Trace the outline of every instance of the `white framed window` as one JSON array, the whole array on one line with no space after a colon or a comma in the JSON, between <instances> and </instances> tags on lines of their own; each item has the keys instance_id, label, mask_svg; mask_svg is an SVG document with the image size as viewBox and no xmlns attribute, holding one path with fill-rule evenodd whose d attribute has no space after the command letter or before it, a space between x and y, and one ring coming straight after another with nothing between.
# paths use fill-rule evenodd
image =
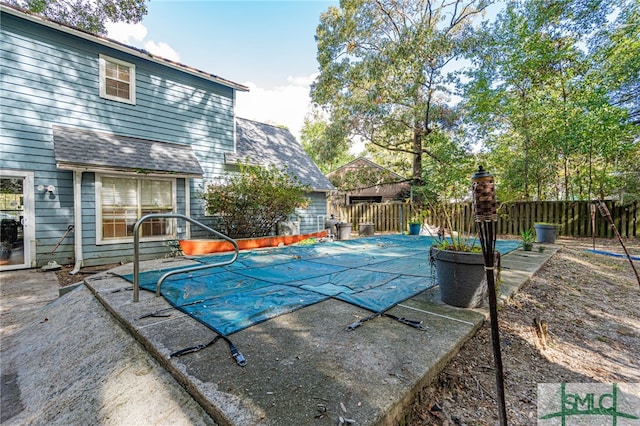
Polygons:
<instances>
[{"instance_id":1,"label":"white framed window","mask_svg":"<svg viewBox=\"0 0 640 426\"><path fill-rule=\"evenodd\" d=\"M153 213L176 213L176 179L148 178L143 178L135 176L118 176L96 175L96 219L97 227L96 231L98 244L129 242L133 241L133 229L136 222L142 216ZM146 221L140 227L140 235L141 241L160 241L169 238L175 238L175 219L168 219L160 218Z\"/></svg>"},{"instance_id":2,"label":"white framed window","mask_svg":"<svg viewBox=\"0 0 640 426\"><path fill-rule=\"evenodd\" d=\"M100 84L100 96L107 99L133 104L136 104L135 87L136 76L134 64L123 61L100 54L99 56Z\"/></svg>"}]
</instances>

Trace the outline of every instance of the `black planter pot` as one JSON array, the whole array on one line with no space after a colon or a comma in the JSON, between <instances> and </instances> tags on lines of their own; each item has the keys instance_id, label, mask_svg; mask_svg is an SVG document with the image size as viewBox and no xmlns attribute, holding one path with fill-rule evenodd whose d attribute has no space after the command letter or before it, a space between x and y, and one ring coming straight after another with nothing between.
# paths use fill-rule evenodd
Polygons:
<instances>
[{"instance_id":1,"label":"black planter pot","mask_svg":"<svg viewBox=\"0 0 640 426\"><path fill-rule=\"evenodd\" d=\"M435 266L435 279L440 288L441 300L445 303L456 307L473 308L481 306L487 289L486 273L484 267L484 258L482 253L474 253L445 250L432 247L430 254Z\"/></svg>"}]
</instances>

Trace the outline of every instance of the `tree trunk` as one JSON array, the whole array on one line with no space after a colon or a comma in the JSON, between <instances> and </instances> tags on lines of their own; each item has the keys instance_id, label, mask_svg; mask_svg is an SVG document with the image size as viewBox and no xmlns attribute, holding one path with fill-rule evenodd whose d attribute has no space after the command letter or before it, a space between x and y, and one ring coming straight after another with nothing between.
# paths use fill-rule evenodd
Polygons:
<instances>
[{"instance_id":1,"label":"tree trunk","mask_svg":"<svg viewBox=\"0 0 640 426\"><path fill-rule=\"evenodd\" d=\"M570 187L569 189L570 184L569 173L570 173L569 168L569 163L568 154L566 151L564 154L564 174L565 196L564 200L570 200Z\"/></svg>"},{"instance_id":2,"label":"tree trunk","mask_svg":"<svg viewBox=\"0 0 640 426\"><path fill-rule=\"evenodd\" d=\"M422 185L422 135L415 129L413 137L413 154L412 175L413 185L419 186Z\"/></svg>"}]
</instances>

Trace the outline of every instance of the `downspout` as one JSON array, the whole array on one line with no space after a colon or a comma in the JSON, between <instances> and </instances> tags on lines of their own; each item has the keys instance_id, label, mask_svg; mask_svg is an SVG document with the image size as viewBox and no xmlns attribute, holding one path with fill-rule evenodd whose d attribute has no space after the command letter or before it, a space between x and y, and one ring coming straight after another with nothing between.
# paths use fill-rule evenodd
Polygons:
<instances>
[{"instance_id":1,"label":"downspout","mask_svg":"<svg viewBox=\"0 0 640 426\"><path fill-rule=\"evenodd\" d=\"M189 217L191 216L190 183L190 178L186 176L184 180L185 202L185 216ZM189 240L191 237L191 223L187 221L186 226L184 238Z\"/></svg>"},{"instance_id":2,"label":"downspout","mask_svg":"<svg viewBox=\"0 0 640 426\"><path fill-rule=\"evenodd\" d=\"M83 264L82 238L83 234L82 229L82 199L81 195L82 171L73 170L74 184L74 243L75 263L74 268L69 274L74 275L78 273Z\"/></svg>"}]
</instances>

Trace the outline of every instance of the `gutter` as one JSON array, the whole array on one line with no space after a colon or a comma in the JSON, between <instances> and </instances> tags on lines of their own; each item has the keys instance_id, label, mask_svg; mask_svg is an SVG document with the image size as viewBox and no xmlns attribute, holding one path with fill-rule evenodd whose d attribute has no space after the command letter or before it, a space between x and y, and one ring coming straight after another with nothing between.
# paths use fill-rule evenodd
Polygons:
<instances>
[{"instance_id":1,"label":"gutter","mask_svg":"<svg viewBox=\"0 0 640 426\"><path fill-rule=\"evenodd\" d=\"M96 173L101 173L120 174L150 177L159 177L186 178L184 179L193 178L203 178L203 174L175 172L167 171L166 172L160 171L153 171L141 173L131 168L127 168L107 167L96 165L76 163L71 163L58 161L55 166L61 170L69 170L71 171L81 173L85 171Z\"/></svg>"}]
</instances>

